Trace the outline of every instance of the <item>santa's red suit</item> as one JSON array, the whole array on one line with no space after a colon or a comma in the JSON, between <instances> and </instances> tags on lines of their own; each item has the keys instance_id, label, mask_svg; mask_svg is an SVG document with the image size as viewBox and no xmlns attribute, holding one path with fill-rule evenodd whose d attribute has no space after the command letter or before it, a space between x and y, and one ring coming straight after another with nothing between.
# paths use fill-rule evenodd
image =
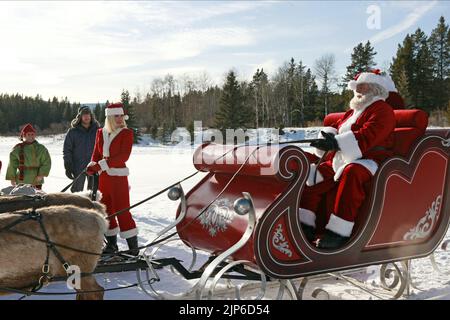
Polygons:
<instances>
[{"instance_id":1,"label":"santa's red suit","mask_svg":"<svg viewBox=\"0 0 450 320\"><path fill-rule=\"evenodd\" d=\"M101 169L99 180L99 189L102 194L101 202L106 205L106 210L109 215L130 206L128 176L130 171L126 166L126 162L131 154L133 142L133 131L127 128L119 128L113 133L109 134L105 128L101 128L97 132L95 145L90 166L98 163ZM116 218L110 219L110 226L105 236L113 236L118 234L120 229L120 237L127 239L137 235L138 231L130 212L127 211L117 216L118 224Z\"/></svg>"},{"instance_id":2,"label":"santa's red suit","mask_svg":"<svg viewBox=\"0 0 450 320\"><path fill-rule=\"evenodd\" d=\"M334 133L340 150L328 153L318 168L312 163L309 177L302 195L300 214L300 222L316 229L316 217L321 201L325 197L329 206L326 213L325 228L343 237L350 237L357 214L366 196L367 186L382 161L392 155L393 138L392 134L396 123L392 107L380 97L377 98L355 110L352 109L345 113L344 117L333 123L331 127L326 127L324 131ZM362 78L361 82L369 80Z\"/></svg>"}]
</instances>

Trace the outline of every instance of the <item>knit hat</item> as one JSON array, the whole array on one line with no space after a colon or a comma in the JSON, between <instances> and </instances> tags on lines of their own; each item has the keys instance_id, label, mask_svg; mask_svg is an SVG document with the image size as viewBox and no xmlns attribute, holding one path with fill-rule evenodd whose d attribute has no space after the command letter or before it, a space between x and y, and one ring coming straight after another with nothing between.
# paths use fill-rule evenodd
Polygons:
<instances>
[{"instance_id":1,"label":"knit hat","mask_svg":"<svg viewBox=\"0 0 450 320\"><path fill-rule=\"evenodd\" d=\"M89 106L83 105L78 108L78 114L92 114L92 111Z\"/></svg>"},{"instance_id":2,"label":"knit hat","mask_svg":"<svg viewBox=\"0 0 450 320\"><path fill-rule=\"evenodd\" d=\"M20 138L23 138L24 137L26 133L32 132L36 133L36 129L29 123L25 125L22 129L20 134Z\"/></svg>"}]
</instances>

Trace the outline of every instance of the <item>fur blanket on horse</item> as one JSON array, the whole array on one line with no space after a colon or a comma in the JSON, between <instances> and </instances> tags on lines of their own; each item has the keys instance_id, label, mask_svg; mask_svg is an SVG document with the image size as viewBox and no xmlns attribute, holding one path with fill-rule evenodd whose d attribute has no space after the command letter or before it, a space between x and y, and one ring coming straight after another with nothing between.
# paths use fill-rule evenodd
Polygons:
<instances>
[{"instance_id":1,"label":"fur blanket on horse","mask_svg":"<svg viewBox=\"0 0 450 320\"><path fill-rule=\"evenodd\" d=\"M13 288L25 290L30 289L38 280L42 274L42 268L47 255L47 243L32 238L46 239L38 221L31 219L16 225L9 231L1 232L4 228L30 212L32 207L41 218L49 239L56 244L66 246L80 250L101 254L103 243L103 236L108 227L104 206L85 197L74 194L57 193L42 195L42 200L30 201L30 196L0 196L0 248L0 287ZM93 272L100 256L79 252L62 247L56 246L62 257L71 265L79 267L82 273L89 273ZM81 287L77 295L77 299L103 299L103 292L87 293L81 293L80 291L102 291L102 287L98 285L94 277L90 275L81 277ZM58 258L50 251L49 265L51 275L55 277L63 277L67 274ZM14 232L15 231L28 235L28 237Z\"/></svg>"}]
</instances>

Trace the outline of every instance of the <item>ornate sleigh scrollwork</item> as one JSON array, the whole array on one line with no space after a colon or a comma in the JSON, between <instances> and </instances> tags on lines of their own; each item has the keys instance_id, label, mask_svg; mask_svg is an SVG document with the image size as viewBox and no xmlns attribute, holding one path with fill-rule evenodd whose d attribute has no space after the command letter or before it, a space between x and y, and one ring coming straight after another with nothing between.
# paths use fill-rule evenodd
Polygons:
<instances>
[{"instance_id":1,"label":"ornate sleigh scrollwork","mask_svg":"<svg viewBox=\"0 0 450 320\"><path fill-rule=\"evenodd\" d=\"M446 139L443 139L442 144L444 147L450 147L450 138Z\"/></svg>"},{"instance_id":2,"label":"ornate sleigh scrollwork","mask_svg":"<svg viewBox=\"0 0 450 320\"><path fill-rule=\"evenodd\" d=\"M292 257L293 254L291 248L290 250L289 244L284 235L283 232L282 224L278 224L278 225L274 234L272 238L272 243L275 249L288 256L288 257Z\"/></svg>"},{"instance_id":3,"label":"ornate sleigh scrollwork","mask_svg":"<svg viewBox=\"0 0 450 320\"><path fill-rule=\"evenodd\" d=\"M415 227L411 229L404 235L403 240L412 240L423 239L429 236L435 225L438 219L442 200L442 195L439 195L426 212L425 216L421 218Z\"/></svg>"},{"instance_id":4,"label":"ornate sleigh scrollwork","mask_svg":"<svg viewBox=\"0 0 450 320\"><path fill-rule=\"evenodd\" d=\"M204 271L197 285L196 295L196 299L199 300L205 297L206 291L208 298L211 298L214 291L215 286L217 282L228 269L231 268L230 265L226 266L226 269L222 269L222 273L220 272L216 274L221 276L215 278L212 285L207 289L207 285L208 281L215 271L216 272L218 270L219 266L233 254L245 245L250 238L253 233L254 228L256 223L256 216L254 207L252 199L249 193L244 192L243 194L244 198L250 203L247 209L238 214L247 214L248 218L248 222L247 227L245 231L240 240L227 250L222 253L209 264ZM244 263L244 261L238 261L238 263ZM265 276L263 273L262 275L263 279ZM237 265L237 262L233 263ZM264 290L263 286L261 290Z\"/></svg>"},{"instance_id":5,"label":"ornate sleigh scrollwork","mask_svg":"<svg viewBox=\"0 0 450 320\"><path fill-rule=\"evenodd\" d=\"M214 237L220 232L224 232L227 228L230 223L232 223L234 216L234 214L231 201L227 198L221 198L212 203L208 210L204 214L200 216L199 220L204 229L207 229L210 236Z\"/></svg>"}]
</instances>

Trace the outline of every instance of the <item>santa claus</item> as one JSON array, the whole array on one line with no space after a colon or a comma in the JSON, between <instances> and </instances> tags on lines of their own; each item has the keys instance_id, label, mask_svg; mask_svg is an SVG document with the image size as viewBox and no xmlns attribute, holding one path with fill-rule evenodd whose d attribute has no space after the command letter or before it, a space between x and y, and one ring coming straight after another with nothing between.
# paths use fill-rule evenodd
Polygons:
<instances>
[{"instance_id":1,"label":"santa claus","mask_svg":"<svg viewBox=\"0 0 450 320\"><path fill-rule=\"evenodd\" d=\"M99 189L102 194L102 201L106 206L106 211L110 215L130 206L129 195L129 187L128 180L129 170L125 165L130 156L132 150L133 140L133 131L128 129L125 120L129 117L124 114L123 104L119 103L115 103L108 106L105 110L106 119L104 127L97 130L95 145L91 161L88 165L87 170L87 174L99 173ZM107 245L104 249L104 254L114 253L118 250L117 239L118 234L127 241L131 255L139 255L136 223L128 210L111 219L109 229L106 234Z\"/></svg>"},{"instance_id":2,"label":"santa claus","mask_svg":"<svg viewBox=\"0 0 450 320\"><path fill-rule=\"evenodd\" d=\"M348 88L354 91L354 96L350 102L350 108L343 117L322 131L323 138L310 145L316 148L315 153L320 156L327 152L322 163L318 165L311 163L311 169L301 201L300 218L305 234L312 243L316 238L316 220L318 214L323 214L322 218L325 222L325 231L316 243L317 247L325 249L335 249L344 245L351 235L357 214L366 196L367 185L375 174L381 162L392 155L391 149L393 145L393 133L395 126L394 112L391 106L385 102L389 91L386 85L386 79L380 72L363 72L349 82ZM328 209L319 211L319 207L324 197L328 205Z\"/></svg>"}]
</instances>

